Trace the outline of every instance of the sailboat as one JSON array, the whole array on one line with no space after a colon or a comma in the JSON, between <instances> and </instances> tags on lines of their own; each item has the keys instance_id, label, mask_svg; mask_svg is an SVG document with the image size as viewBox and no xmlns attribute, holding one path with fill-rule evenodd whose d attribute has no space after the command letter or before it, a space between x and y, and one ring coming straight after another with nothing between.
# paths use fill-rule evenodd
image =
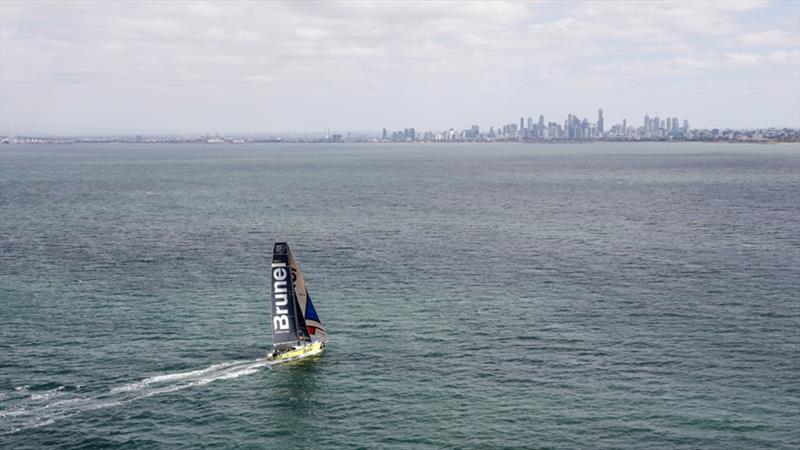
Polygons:
<instances>
[{"instance_id":1,"label":"sailboat","mask_svg":"<svg viewBox=\"0 0 800 450\"><path fill-rule=\"evenodd\" d=\"M268 358L277 362L299 359L321 353L324 349L327 335L313 304L302 275L287 242L275 242L271 267L271 303L272 351Z\"/></svg>"}]
</instances>

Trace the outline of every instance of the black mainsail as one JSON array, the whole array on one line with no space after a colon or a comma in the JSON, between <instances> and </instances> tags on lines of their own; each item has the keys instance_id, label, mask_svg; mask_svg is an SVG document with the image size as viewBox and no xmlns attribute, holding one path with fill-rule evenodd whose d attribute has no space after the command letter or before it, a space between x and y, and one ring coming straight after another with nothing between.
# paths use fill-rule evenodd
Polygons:
<instances>
[{"instance_id":1,"label":"black mainsail","mask_svg":"<svg viewBox=\"0 0 800 450\"><path fill-rule=\"evenodd\" d=\"M278 349L288 347L303 342L311 342L314 335L314 341L325 340L325 330L308 293L305 282L287 242L276 242L272 254L271 282L270 289L272 294L270 299L272 316L272 345Z\"/></svg>"},{"instance_id":2,"label":"black mainsail","mask_svg":"<svg viewBox=\"0 0 800 450\"><path fill-rule=\"evenodd\" d=\"M303 312L299 305L295 292L295 285L290 264L290 252L287 242L277 242L274 247L271 269L271 311L273 347L284 347L297 343L310 340L309 334Z\"/></svg>"}]
</instances>

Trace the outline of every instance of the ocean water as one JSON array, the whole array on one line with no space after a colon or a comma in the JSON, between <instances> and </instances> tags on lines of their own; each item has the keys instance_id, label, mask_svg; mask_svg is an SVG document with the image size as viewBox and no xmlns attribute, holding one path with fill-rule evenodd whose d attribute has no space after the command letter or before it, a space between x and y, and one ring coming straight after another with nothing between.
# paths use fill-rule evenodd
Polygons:
<instances>
[{"instance_id":1,"label":"ocean water","mask_svg":"<svg viewBox=\"0 0 800 450\"><path fill-rule=\"evenodd\" d=\"M129 448L797 448L800 444L800 147L795 145L609 144L582 145L51 145L0 146L0 447ZM267 274L275 240L289 240L332 341L323 356L294 364L271 366L263 359L270 345Z\"/></svg>"}]
</instances>

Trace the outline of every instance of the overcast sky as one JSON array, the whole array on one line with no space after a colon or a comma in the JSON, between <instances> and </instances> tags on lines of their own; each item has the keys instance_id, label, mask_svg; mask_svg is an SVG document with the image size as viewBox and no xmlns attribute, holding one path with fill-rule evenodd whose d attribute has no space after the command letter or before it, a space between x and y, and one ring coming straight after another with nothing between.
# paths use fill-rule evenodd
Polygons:
<instances>
[{"instance_id":1,"label":"overcast sky","mask_svg":"<svg viewBox=\"0 0 800 450\"><path fill-rule=\"evenodd\" d=\"M597 108L604 108L606 128L624 119L638 126L644 114L688 118L693 127L800 127L800 1L582 2L403 3L230 2L20 2L0 1L0 133L11 134L258 132L395 129L413 126L419 130L497 126L544 113L545 120L562 122L569 112L596 121Z\"/></svg>"}]
</instances>

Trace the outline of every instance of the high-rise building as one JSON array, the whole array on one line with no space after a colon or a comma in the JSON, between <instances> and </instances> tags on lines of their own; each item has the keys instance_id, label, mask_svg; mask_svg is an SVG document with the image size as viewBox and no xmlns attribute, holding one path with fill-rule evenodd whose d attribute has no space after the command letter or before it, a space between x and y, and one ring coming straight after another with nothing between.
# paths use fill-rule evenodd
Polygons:
<instances>
[{"instance_id":1,"label":"high-rise building","mask_svg":"<svg viewBox=\"0 0 800 450\"><path fill-rule=\"evenodd\" d=\"M598 135L602 135L604 131L604 127L603 110L601 107L600 109L598 109L597 130Z\"/></svg>"},{"instance_id":2,"label":"high-rise building","mask_svg":"<svg viewBox=\"0 0 800 450\"><path fill-rule=\"evenodd\" d=\"M649 115L646 114L644 117L644 126L645 132L648 132L650 129L650 119Z\"/></svg>"},{"instance_id":3,"label":"high-rise building","mask_svg":"<svg viewBox=\"0 0 800 450\"><path fill-rule=\"evenodd\" d=\"M544 119L543 115L539 115L538 126L538 137L540 138L544 137L544 127L545 129L544 123Z\"/></svg>"},{"instance_id":4,"label":"high-rise building","mask_svg":"<svg viewBox=\"0 0 800 450\"><path fill-rule=\"evenodd\" d=\"M387 132L386 128L383 128L382 135L382 140L387 140Z\"/></svg>"},{"instance_id":5,"label":"high-rise building","mask_svg":"<svg viewBox=\"0 0 800 450\"><path fill-rule=\"evenodd\" d=\"M527 120L527 130L530 132L532 132L533 128L533 122L531 117L528 117Z\"/></svg>"}]
</instances>

